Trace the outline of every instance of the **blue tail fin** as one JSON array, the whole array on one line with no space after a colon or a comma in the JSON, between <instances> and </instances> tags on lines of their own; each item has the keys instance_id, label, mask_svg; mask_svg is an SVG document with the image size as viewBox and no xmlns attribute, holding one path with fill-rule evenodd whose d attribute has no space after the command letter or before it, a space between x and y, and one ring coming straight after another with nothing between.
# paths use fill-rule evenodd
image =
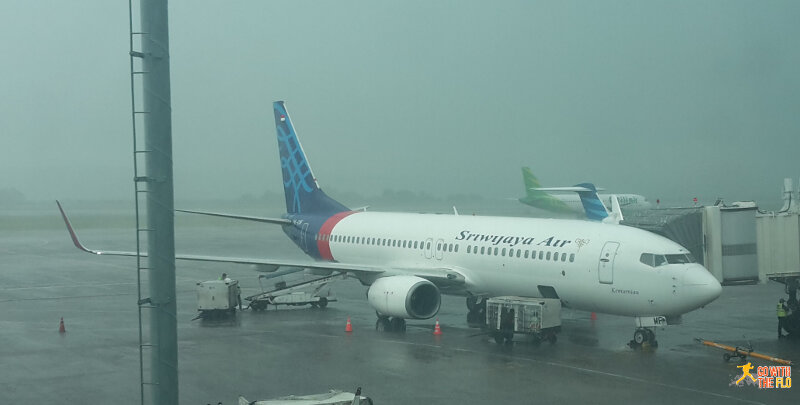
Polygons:
<instances>
[{"instance_id":1,"label":"blue tail fin","mask_svg":"<svg viewBox=\"0 0 800 405\"><path fill-rule=\"evenodd\" d=\"M601 221L609 216L606 208L598 196L595 186L590 183L582 183L575 186L586 190L577 191L583 205L587 219L595 221Z\"/></svg>"},{"instance_id":2,"label":"blue tail fin","mask_svg":"<svg viewBox=\"0 0 800 405\"><path fill-rule=\"evenodd\" d=\"M318 214L329 215L350 210L343 205L329 197L321 190L312 172L283 101L278 101L273 104L285 194L287 214Z\"/></svg>"}]
</instances>

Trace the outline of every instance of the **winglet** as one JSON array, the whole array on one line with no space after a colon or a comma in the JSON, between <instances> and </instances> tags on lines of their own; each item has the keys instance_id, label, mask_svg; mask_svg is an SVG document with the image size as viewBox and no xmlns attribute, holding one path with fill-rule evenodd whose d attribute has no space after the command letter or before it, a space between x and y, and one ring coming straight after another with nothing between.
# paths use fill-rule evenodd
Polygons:
<instances>
[{"instance_id":1,"label":"winglet","mask_svg":"<svg viewBox=\"0 0 800 405\"><path fill-rule=\"evenodd\" d=\"M89 253L96 254L100 254L100 253L89 249L82 245L70 222L61 205L57 199L56 201L59 209L68 231L74 244L78 249Z\"/></svg>"},{"instance_id":2,"label":"winglet","mask_svg":"<svg viewBox=\"0 0 800 405\"><path fill-rule=\"evenodd\" d=\"M623 217L618 199L616 195L612 195L610 199L612 207L611 212L606 218L601 221L607 223L619 224L624 218Z\"/></svg>"}]
</instances>

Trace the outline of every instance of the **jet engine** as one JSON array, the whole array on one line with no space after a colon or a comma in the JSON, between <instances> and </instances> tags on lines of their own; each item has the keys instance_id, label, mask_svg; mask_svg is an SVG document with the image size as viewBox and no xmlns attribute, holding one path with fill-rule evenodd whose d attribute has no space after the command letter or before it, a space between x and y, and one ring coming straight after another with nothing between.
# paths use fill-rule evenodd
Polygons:
<instances>
[{"instance_id":1,"label":"jet engine","mask_svg":"<svg viewBox=\"0 0 800 405\"><path fill-rule=\"evenodd\" d=\"M437 287L428 280L415 276L389 276L380 278L373 282L367 293L369 303L380 315L412 319L427 319L432 317L440 310L441 296Z\"/></svg>"}]
</instances>

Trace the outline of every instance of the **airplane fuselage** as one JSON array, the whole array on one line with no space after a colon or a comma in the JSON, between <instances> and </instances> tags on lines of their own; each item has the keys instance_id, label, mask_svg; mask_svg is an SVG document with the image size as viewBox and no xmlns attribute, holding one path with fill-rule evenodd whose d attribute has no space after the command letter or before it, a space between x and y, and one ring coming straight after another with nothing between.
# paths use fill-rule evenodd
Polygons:
<instances>
[{"instance_id":1,"label":"airplane fuselage","mask_svg":"<svg viewBox=\"0 0 800 405\"><path fill-rule=\"evenodd\" d=\"M615 194L621 208L628 210L634 210L647 209L652 207L651 203L643 196L635 194ZM577 194L550 194L555 198L561 201L569 207L573 211L577 213L584 213L584 208L580 198ZM598 198L602 201L605 206L610 208L612 205L612 199L613 195L609 194L598 194Z\"/></svg>"},{"instance_id":2,"label":"airplane fuselage","mask_svg":"<svg viewBox=\"0 0 800 405\"><path fill-rule=\"evenodd\" d=\"M289 215L294 224L283 228L300 248L313 257L323 260L379 266L387 271L380 276L407 274L426 269L455 269L466 278L462 289L441 292L448 294L484 296L513 295L529 297L560 298L565 305L577 309L629 316L679 315L705 305L719 295L719 284L704 267L696 263L663 263L656 267L642 262L643 253L654 255L688 255L688 251L674 242L646 231L625 226L575 220L367 212L345 212L329 218ZM362 279L368 285L372 280Z\"/></svg>"}]
</instances>

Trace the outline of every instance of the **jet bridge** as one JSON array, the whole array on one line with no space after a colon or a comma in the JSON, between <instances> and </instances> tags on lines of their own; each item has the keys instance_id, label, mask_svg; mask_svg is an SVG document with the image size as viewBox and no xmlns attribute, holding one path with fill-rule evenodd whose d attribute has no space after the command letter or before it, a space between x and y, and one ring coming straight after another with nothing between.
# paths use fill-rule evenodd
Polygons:
<instances>
[{"instance_id":1,"label":"jet bridge","mask_svg":"<svg viewBox=\"0 0 800 405\"><path fill-rule=\"evenodd\" d=\"M638 210L627 213L622 224L647 230L664 236L687 248L697 260L701 263L723 284L754 282L759 280L756 237L756 220L757 206L751 202L741 202L725 205L719 200L717 205L711 206Z\"/></svg>"}]
</instances>

